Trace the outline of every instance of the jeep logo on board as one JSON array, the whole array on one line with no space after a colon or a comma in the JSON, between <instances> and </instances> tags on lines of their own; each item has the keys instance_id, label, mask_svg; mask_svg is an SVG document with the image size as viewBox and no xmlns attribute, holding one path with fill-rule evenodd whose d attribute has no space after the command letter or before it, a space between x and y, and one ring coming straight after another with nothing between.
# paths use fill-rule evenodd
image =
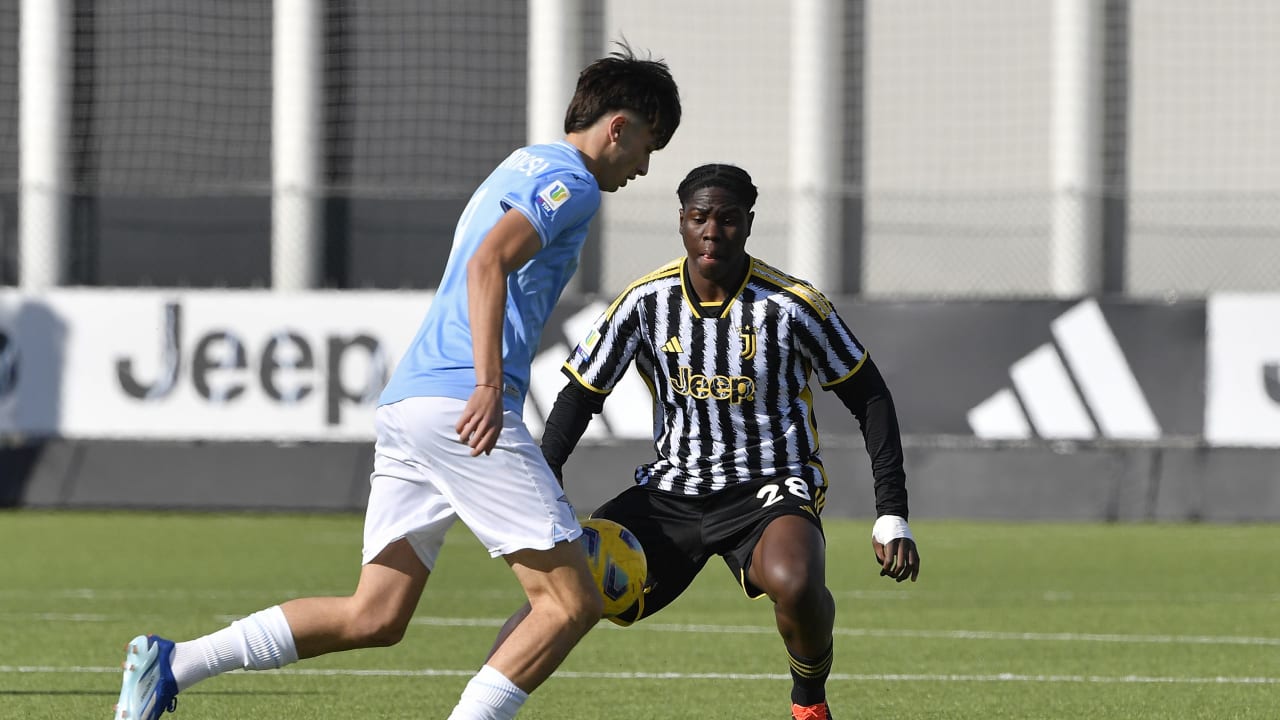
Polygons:
<instances>
[{"instance_id":1,"label":"jeep logo on board","mask_svg":"<svg viewBox=\"0 0 1280 720\"><path fill-rule=\"evenodd\" d=\"M260 341L261 349L251 353L246 338L229 329L215 329L195 338L194 347L189 350L183 344L183 312L179 302L166 303L158 371L148 377L139 377L133 357L121 357L116 360L115 373L120 389L128 396L141 401L156 401L168 397L184 379L184 369L190 373L189 381L199 396L211 404L231 403L242 397L254 382L274 403L295 404L315 392L323 393L325 422L331 425L339 423L344 405L368 405L377 397L388 375L388 363L381 345L377 339L364 334L310 338L289 329L279 329ZM365 375L353 387L343 380L342 368L348 359L365 362Z\"/></svg>"}]
</instances>

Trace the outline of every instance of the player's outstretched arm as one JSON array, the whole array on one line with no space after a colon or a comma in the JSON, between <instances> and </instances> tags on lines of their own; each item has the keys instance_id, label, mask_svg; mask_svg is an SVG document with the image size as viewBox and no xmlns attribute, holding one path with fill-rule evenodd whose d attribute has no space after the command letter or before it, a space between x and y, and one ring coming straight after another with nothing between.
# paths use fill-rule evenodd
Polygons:
<instances>
[{"instance_id":1,"label":"player's outstretched arm","mask_svg":"<svg viewBox=\"0 0 1280 720\"><path fill-rule=\"evenodd\" d=\"M544 457L558 480L563 484L562 468L584 433L594 415L602 411L605 396L587 389L571 378L557 397L544 428L541 446Z\"/></svg>"},{"instance_id":2,"label":"player's outstretched arm","mask_svg":"<svg viewBox=\"0 0 1280 720\"><path fill-rule=\"evenodd\" d=\"M907 524L908 506L900 431L893 401L886 383L869 355L857 373L832 389L858 420L872 466L878 519L873 529L872 544L877 563L881 565L881 574L901 582L908 579L916 582L920 567L919 552Z\"/></svg>"}]
</instances>

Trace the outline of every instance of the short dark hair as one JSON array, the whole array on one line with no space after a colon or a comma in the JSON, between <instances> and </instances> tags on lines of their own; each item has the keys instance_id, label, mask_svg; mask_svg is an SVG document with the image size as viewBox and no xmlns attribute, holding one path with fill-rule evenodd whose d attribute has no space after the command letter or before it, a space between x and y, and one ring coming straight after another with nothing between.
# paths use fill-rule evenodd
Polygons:
<instances>
[{"instance_id":1,"label":"short dark hair","mask_svg":"<svg viewBox=\"0 0 1280 720\"><path fill-rule=\"evenodd\" d=\"M686 204L695 191L710 187L721 188L731 193L750 211L758 197L758 190L748 173L740 167L727 164L706 164L693 169L678 186L677 195L682 205Z\"/></svg>"},{"instance_id":2,"label":"short dark hair","mask_svg":"<svg viewBox=\"0 0 1280 720\"><path fill-rule=\"evenodd\" d=\"M677 86L665 61L661 59L639 59L625 41L618 41L619 50L590 64L579 75L574 95L566 111L564 130L566 134L587 129L608 112L620 110L632 111L644 117L650 124L658 149L665 148L681 121L681 105Z\"/></svg>"}]
</instances>

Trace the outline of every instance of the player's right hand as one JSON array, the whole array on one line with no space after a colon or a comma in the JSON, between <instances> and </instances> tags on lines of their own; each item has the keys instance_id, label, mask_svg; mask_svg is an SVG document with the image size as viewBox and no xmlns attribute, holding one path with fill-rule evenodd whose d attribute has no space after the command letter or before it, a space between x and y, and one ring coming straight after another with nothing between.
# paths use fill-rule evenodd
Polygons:
<instances>
[{"instance_id":1,"label":"player's right hand","mask_svg":"<svg viewBox=\"0 0 1280 720\"><path fill-rule=\"evenodd\" d=\"M460 440L471 448L472 458L481 454L489 454L496 445L503 426L503 398L501 389L485 385L476 385L455 428Z\"/></svg>"}]
</instances>

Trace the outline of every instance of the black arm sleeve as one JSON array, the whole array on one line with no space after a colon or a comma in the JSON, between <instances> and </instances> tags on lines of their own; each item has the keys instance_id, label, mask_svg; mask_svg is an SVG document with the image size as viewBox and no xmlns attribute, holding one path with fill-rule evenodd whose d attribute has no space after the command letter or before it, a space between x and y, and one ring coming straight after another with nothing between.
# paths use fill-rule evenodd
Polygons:
<instances>
[{"instance_id":1,"label":"black arm sleeve","mask_svg":"<svg viewBox=\"0 0 1280 720\"><path fill-rule=\"evenodd\" d=\"M602 411L605 396L586 389L571 379L558 395L544 428L541 445L543 456L558 479L563 482L562 467L576 446L594 415Z\"/></svg>"},{"instance_id":2,"label":"black arm sleeve","mask_svg":"<svg viewBox=\"0 0 1280 720\"><path fill-rule=\"evenodd\" d=\"M831 388L858 420L872 467L877 512L877 516L896 515L908 519L908 502L900 432L896 412L890 392L877 367L868 355L863 365L852 377Z\"/></svg>"}]
</instances>

